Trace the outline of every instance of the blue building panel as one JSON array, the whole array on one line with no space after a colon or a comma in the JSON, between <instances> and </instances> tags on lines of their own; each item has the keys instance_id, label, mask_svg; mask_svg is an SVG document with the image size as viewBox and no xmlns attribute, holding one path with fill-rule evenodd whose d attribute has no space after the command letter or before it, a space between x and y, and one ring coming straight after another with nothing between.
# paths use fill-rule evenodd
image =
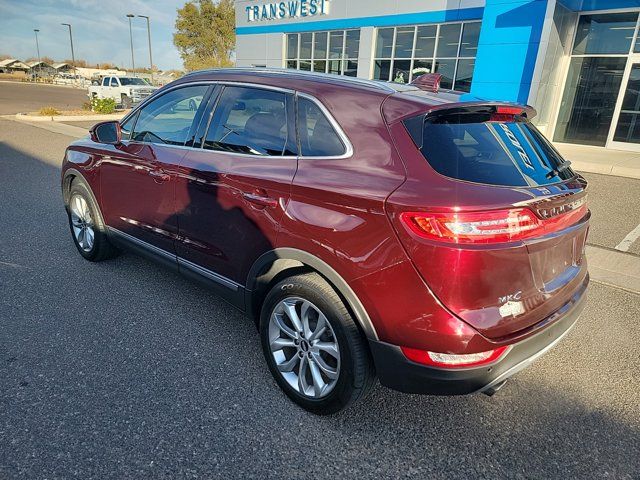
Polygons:
<instances>
[{"instance_id":1,"label":"blue building panel","mask_svg":"<svg viewBox=\"0 0 640 480\"><path fill-rule=\"evenodd\" d=\"M526 103L529 95L539 49L548 0L487 0L482 23L471 93L481 97Z\"/></svg>"}]
</instances>

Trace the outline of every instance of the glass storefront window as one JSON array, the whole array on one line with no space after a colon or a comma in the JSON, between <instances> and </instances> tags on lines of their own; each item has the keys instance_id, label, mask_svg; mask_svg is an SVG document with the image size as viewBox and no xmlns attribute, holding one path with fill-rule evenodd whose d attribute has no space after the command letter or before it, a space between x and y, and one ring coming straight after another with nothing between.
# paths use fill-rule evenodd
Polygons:
<instances>
[{"instance_id":1,"label":"glass storefront window","mask_svg":"<svg viewBox=\"0 0 640 480\"><path fill-rule=\"evenodd\" d=\"M463 28L462 41L460 46L460 50L459 57L476 57L480 32L480 23L466 23Z\"/></svg>"},{"instance_id":2,"label":"glass storefront window","mask_svg":"<svg viewBox=\"0 0 640 480\"><path fill-rule=\"evenodd\" d=\"M433 59L415 59L412 71L413 76L418 76L427 73L432 73L433 63Z\"/></svg>"},{"instance_id":3,"label":"glass storefront window","mask_svg":"<svg viewBox=\"0 0 640 480\"><path fill-rule=\"evenodd\" d=\"M457 90L462 91L469 92L471 89L471 83L474 69L475 65L475 59L458 59L458 65L456 71L455 85Z\"/></svg>"},{"instance_id":4,"label":"glass storefront window","mask_svg":"<svg viewBox=\"0 0 640 480\"><path fill-rule=\"evenodd\" d=\"M374 65L374 78L386 81L390 80L390 76L391 60L375 60Z\"/></svg>"},{"instance_id":5,"label":"glass storefront window","mask_svg":"<svg viewBox=\"0 0 640 480\"><path fill-rule=\"evenodd\" d=\"M288 34L286 38L286 68L326 73L342 74L350 76L357 76L360 33L359 29L347 30L311 32Z\"/></svg>"},{"instance_id":6,"label":"glass storefront window","mask_svg":"<svg viewBox=\"0 0 640 480\"><path fill-rule=\"evenodd\" d=\"M418 27L417 31L415 53L415 57L421 58L428 57L433 57L434 55L437 27L432 25L433 26L422 26Z\"/></svg>"},{"instance_id":7,"label":"glass storefront window","mask_svg":"<svg viewBox=\"0 0 640 480\"><path fill-rule=\"evenodd\" d=\"M640 143L640 64L634 64L631 69L625 93L619 118L614 137L614 141L633 143Z\"/></svg>"},{"instance_id":8,"label":"glass storefront window","mask_svg":"<svg viewBox=\"0 0 640 480\"><path fill-rule=\"evenodd\" d=\"M446 24L440 26L440 31L438 37L437 57L457 57L460 40L460 32L461 24Z\"/></svg>"},{"instance_id":9,"label":"glass storefront window","mask_svg":"<svg viewBox=\"0 0 640 480\"><path fill-rule=\"evenodd\" d=\"M394 72L393 77L393 81L399 83L407 83L410 76L411 64L411 60L395 60L393 66Z\"/></svg>"},{"instance_id":10,"label":"glass storefront window","mask_svg":"<svg viewBox=\"0 0 640 480\"><path fill-rule=\"evenodd\" d=\"M617 13L611 14L584 15L580 17L573 50L573 55L616 54L628 54L631 46L638 17L638 13Z\"/></svg>"},{"instance_id":11,"label":"glass storefront window","mask_svg":"<svg viewBox=\"0 0 640 480\"><path fill-rule=\"evenodd\" d=\"M605 146L612 121L616 102L619 92L627 59L626 57L573 57L571 62L565 89L560 108L554 141L585 144L597 146Z\"/></svg>"},{"instance_id":12,"label":"glass storefront window","mask_svg":"<svg viewBox=\"0 0 640 480\"><path fill-rule=\"evenodd\" d=\"M311 55L313 40L312 42L313 37L312 33L304 33L300 35L300 46L299 57L302 59L312 59L312 53Z\"/></svg>"},{"instance_id":13,"label":"glass storefront window","mask_svg":"<svg viewBox=\"0 0 640 480\"><path fill-rule=\"evenodd\" d=\"M315 32L314 35L314 49L313 58L318 59L325 59L327 54L327 50L328 34L327 32Z\"/></svg>"},{"instance_id":14,"label":"glass storefront window","mask_svg":"<svg viewBox=\"0 0 640 480\"><path fill-rule=\"evenodd\" d=\"M453 81L455 72L456 60L454 59L437 59L435 65L435 73L440 73L442 76L441 82L440 84L442 88L447 89L453 89Z\"/></svg>"},{"instance_id":15,"label":"glass storefront window","mask_svg":"<svg viewBox=\"0 0 640 480\"><path fill-rule=\"evenodd\" d=\"M401 83L411 82L414 78L425 73L439 72L443 75L441 86L446 89L454 89L464 91L470 91L481 23L476 22L433 25L405 26L390 28L377 29L373 79L389 80Z\"/></svg>"},{"instance_id":16,"label":"glass storefront window","mask_svg":"<svg viewBox=\"0 0 640 480\"><path fill-rule=\"evenodd\" d=\"M394 58L411 58L412 56L413 44L415 31L415 27L399 27L396 32L396 36L394 54Z\"/></svg>"},{"instance_id":17,"label":"glass storefront window","mask_svg":"<svg viewBox=\"0 0 640 480\"><path fill-rule=\"evenodd\" d=\"M393 42L394 32L394 28L382 28L377 30L377 37L375 55L376 58L390 58L392 55Z\"/></svg>"},{"instance_id":18,"label":"glass storefront window","mask_svg":"<svg viewBox=\"0 0 640 480\"><path fill-rule=\"evenodd\" d=\"M359 46L360 34L359 30L346 30L345 51L345 57L350 58L357 59L359 52Z\"/></svg>"},{"instance_id":19,"label":"glass storefront window","mask_svg":"<svg viewBox=\"0 0 640 480\"><path fill-rule=\"evenodd\" d=\"M330 32L329 39L329 59L338 59L342 57L343 47L343 42L344 32Z\"/></svg>"},{"instance_id":20,"label":"glass storefront window","mask_svg":"<svg viewBox=\"0 0 640 480\"><path fill-rule=\"evenodd\" d=\"M298 57L298 34L291 34L287 36L287 59L294 59Z\"/></svg>"}]
</instances>

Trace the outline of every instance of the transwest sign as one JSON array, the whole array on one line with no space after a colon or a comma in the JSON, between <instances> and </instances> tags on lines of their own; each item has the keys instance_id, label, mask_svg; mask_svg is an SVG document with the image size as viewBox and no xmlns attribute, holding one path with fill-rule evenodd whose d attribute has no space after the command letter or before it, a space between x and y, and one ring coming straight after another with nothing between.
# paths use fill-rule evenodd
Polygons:
<instances>
[{"instance_id":1,"label":"transwest sign","mask_svg":"<svg viewBox=\"0 0 640 480\"><path fill-rule=\"evenodd\" d=\"M258 5L248 6L245 8L248 22L305 17L324 15L329 12L329 0L286 0L288 1L271 2Z\"/></svg>"}]
</instances>

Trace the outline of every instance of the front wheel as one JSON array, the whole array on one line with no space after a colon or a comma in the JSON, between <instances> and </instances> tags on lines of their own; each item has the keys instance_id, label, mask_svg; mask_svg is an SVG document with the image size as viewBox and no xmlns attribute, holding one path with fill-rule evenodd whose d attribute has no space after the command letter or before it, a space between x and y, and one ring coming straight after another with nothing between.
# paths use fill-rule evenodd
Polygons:
<instances>
[{"instance_id":1,"label":"front wheel","mask_svg":"<svg viewBox=\"0 0 640 480\"><path fill-rule=\"evenodd\" d=\"M263 351L270 370L278 384L291 399L299 405L316 414L331 414L343 410L367 394L375 380L374 369L365 339L341 299L327 282L314 272L288 278L275 285L268 294L262 307L260 327Z\"/></svg>"},{"instance_id":2,"label":"front wheel","mask_svg":"<svg viewBox=\"0 0 640 480\"><path fill-rule=\"evenodd\" d=\"M74 243L78 251L85 259L95 262L114 257L118 254L118 250L110 244L105 232L97 208L87 186L79 180L75 180L72 184L69 194L69 202L67 208L69 225Z\"/></svg>"}]
</instances>

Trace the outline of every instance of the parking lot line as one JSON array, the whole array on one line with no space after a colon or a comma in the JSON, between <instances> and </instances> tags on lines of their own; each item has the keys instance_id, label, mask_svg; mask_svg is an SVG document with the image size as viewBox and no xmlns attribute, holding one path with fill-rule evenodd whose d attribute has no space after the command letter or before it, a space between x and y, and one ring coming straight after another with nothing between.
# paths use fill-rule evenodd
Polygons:
<instances>
[{"instance_id":1,"label":"parking lot line","mask_svg":"<svg viewBox=\"0 0 640 480\"><path fill-rule=\"evenodd\" d=\"M628 251L631 246L640 236L640 223L636 228L629 233L614 249L624 252Z\"/></svg>"}]
</instances>

